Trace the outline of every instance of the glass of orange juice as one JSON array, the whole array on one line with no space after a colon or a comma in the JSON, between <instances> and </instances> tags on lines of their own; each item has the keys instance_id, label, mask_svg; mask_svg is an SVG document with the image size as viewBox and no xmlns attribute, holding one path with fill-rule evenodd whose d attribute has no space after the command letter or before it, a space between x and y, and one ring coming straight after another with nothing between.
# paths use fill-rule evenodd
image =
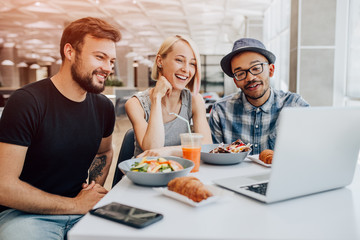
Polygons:
<instances>
[{"instance_id":1,"label":"glass of orange juice","mask_svg":"<svg viewBox=\"0 0 360 240\"><path fill-rule=\"evenodd\" d=\"M193 161L195 165L191 172L198 172L199 170L200 163L201 147L201 141L203 137L201 134L197 133L184 133L180 134L182 150L183 152L183 158Z\"/></svg>"}]
</instances>

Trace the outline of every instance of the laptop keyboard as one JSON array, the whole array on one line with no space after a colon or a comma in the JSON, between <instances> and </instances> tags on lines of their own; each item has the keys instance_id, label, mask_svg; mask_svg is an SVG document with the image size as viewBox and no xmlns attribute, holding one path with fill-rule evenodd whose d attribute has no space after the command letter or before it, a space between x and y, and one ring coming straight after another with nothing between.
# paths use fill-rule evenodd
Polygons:
<instances>
[{"instance_id":1,"label":"laptop keyboard","mask_svg":"<svg viewBox=\"0 0 360 240\"><path fill-rule=\"evenodd\" d=\"M268 183L260 183L262 184L257 184L249 186L241 187L244 189L257 193L262 195L266 195L266 191L267 189Z\"/></svg>"}]
</instances>

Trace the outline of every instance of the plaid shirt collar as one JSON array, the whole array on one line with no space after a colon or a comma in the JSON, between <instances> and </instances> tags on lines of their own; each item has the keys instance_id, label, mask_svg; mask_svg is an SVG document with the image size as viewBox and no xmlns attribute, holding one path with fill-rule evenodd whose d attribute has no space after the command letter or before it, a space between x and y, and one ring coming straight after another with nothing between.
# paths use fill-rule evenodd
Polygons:
<instances>
[{"instance_id":1,"label":"plaid shirt collar","mask_svg":"<svg viewBox=\"0 0 360 240\"><path fill-rule=\"evenodd\" d=\"M270 88L270 96L269 98L262 106L258 107L253 106L247 99L245 95L242 91L239 92L239 96L238 99L242 99L241 100L243 103L245 112L248 112L257 111L257 109L259 109L264 112L266 113L270 113L272 105L274 104L274 93L272 88Z\"/></svg>"}]
</instances>

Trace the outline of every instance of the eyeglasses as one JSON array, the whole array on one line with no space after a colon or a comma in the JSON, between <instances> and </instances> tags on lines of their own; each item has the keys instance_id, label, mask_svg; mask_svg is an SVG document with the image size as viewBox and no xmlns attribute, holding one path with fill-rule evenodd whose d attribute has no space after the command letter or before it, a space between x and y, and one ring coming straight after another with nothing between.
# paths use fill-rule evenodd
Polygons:
<instances>
[{"instance_id":1,"label":"eyeglasses","mask_svg":"<svg viewBox=\"0 0 360 240\"><path fill-rule=\"evenodd\" d=\"M269 64L266 62L262 62L264 63L259 63L255 65L246 70L241 70L234 72L234 76L237 81L241 81L245 79L247 77L247 73L249 72L253 75L257 75L262 73L263 71L263 65L265 64Z\"/></svg>"}]
</instances>

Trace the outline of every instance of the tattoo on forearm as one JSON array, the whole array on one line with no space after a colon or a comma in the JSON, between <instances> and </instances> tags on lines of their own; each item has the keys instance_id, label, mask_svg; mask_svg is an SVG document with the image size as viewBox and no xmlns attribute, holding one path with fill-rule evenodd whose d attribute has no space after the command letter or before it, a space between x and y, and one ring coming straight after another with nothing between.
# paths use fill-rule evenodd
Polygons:
<instances>
[{"instance_id":1,"label":"tattoo on forearm","mask_svg":"<svg viewBox=\"0 0 360 240\"><path fill-rule=\"evenodd\" d=\"M105 155L97 157L96 157L92 163L89 169L89 181L90 183L93 179L95 181L97 178L103 175L103 172L102 172L106 164L106 162L107 156Z\"/></svg>"}]
</instances>

